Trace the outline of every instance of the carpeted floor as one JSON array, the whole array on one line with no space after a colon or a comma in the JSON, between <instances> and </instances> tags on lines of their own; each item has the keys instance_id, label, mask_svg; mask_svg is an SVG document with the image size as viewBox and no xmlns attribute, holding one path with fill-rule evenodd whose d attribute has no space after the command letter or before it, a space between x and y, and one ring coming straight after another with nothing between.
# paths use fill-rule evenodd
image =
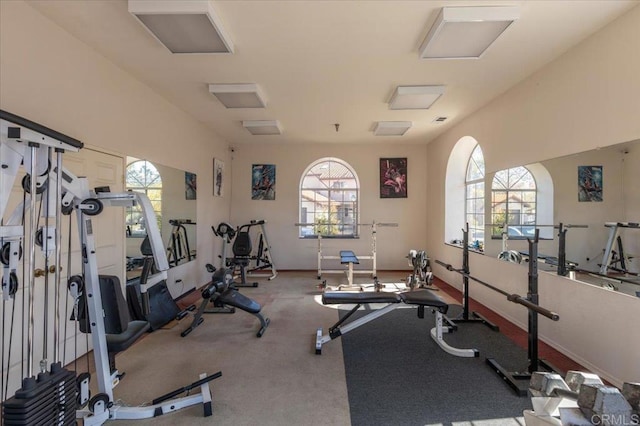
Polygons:
<instances>
[{"instance_id":1,"label":"carpeted floor","mask_svg":"<svg viewBox=\"0 0 640 426\"><path fill-rule=\"evenodd\" d=\"M422 320L417 318L415 309L399 309L324 346L321 357L314 354L315 332L319 326L326 329L338 320L340 311L336 306L322 306L315 271L281 272L274 281L261 281L259 288L242 288L241 292L263 304L262 312L272 321L262 339L255 336L259 324L256 318L244 312L205 315L204 323L183 339L180 334L191 322L191 315L169 328L159 329L143 338L116 359L119 370L128 373L115 389L114 397L128 405L147 404L154 398L196 381L200 373L212 374L222 370L222 377L211 382L214 412L212 417L202 417L202 406L195 406L153 419L137 421L115 421L114 424L165 425L360 425L517 425L523 409L529 408L529 398L518 397L485 363L485 356L495 356L508 369L526 368L526 352L502 335L480 324L463 324L458 331L444 337L453 346L463 348L475 347L480 350L480 358L459 358L446 354L429 337L434 318L429 314ZM382 273L381 282L401 281L403 273ZM342 283L344 277L335 277L335 283ZM440 296L454 302L444 291Z\"/></svg>"},{"instance_id":2,"label":"carpeted floor","mask_svg":"<svg viewBox=\"0 0 640 426\"><path fill-rule=\"evenodd\" d=\"M238 311L234 314L207 314L202 324L186 337L180 337L180 333L190 324L192 317L187 317L172 328L156 330L116 358L118 369L128 373L115 390L115 397L130 405L143 404L158 396L197 380L198 374L222 371L222 377L211 382L214 416L203 418L201 406L195 406L153 419L138 421L115 421L114 424L159 425L274 425L349 425L349 410L341 348L337 344L332 352L319 357L314 354L314 338L317 327L335 322L338 314L336 310L325 307L315 299L320 295L313 272L280 273L274 281L261 281L258 288L241 288L242 293L256 300L263 305L262 312L272 321L262 339L255 336L260 324L254 316Z\"/></svg>"}]
</instances>

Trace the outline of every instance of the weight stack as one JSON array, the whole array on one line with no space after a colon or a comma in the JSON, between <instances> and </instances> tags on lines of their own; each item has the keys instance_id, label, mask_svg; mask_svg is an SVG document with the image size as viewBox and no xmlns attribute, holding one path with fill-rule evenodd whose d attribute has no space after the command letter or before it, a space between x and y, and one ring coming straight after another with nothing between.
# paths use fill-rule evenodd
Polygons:
<instances>
[{"instance_id":1,"label":"weight stack","mask_svg":"<svg viewBox=\"0 0 640 426\"><path fill-rule=\"evenodd\" d=\"M23 379L23 387L16 391L15 395L5 401L2 405L2 409L5 426L45 426L56 425L63 426L76 424L75 418L77 402L76 374L63 368L60 363L51 364L51 371L38 374L37 378L32 377Z\"/></svg>"}]
</instances>

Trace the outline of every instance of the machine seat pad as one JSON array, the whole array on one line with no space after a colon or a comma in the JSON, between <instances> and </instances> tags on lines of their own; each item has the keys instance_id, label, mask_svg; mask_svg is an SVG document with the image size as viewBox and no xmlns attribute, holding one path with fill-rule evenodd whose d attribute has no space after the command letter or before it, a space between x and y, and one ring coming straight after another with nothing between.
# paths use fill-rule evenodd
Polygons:
<instances>
[{"instance_id":1,"label":"machine seat pad","mask_svg":"<svg viewBox=\"0 0 640 426\"><path fill-rule=\"evenodd\" d=\"M121 352L125 350L138 340L138 338L150 329L150 322L136 320L128 323L126 330L118 334L106 334L107 350L111 353Z\"/></svg>"},{"instance_id":2,"label":"machine seat pad","mask_svg":"<svg viewBox=\"0 0 640 426\"><path fill-rule=\"evenodd\" d=\"M323 292L322 301L324 305L335 304L354 304L377 303L400 303L401 300L397 293L387 292L353 292L336 291L332 292Z\"/></svg>"},{"instance_id":3,"label":"machine seat pad","mask_svg":"<svg viewBox=\"0 0 640 426\"><path fill-rule=\"evenodd\" d=\"M359 264L359 261L357 257L354 253L353 251L347 250L341 250L340 253L341 260L341 264L347 264L351 263L355 264Z\"/></svg>"},{"instance_id":4,"label":"machine seat pad","mask_svg":"<svg viewBox=\"0 0 640 426\"><path fill-rule=\"evenodd\" d=\"M401 293L399 297L401 298L404 303L411 305L416 305L432 307L436 308L442 313L446 313L448 309L448 304L441 299L441 298L431 291L426 289L419 290Z\"/></svg>"},{"instance_id":5,"label":"machine seat pad","mask_svg":"<svg viewBox=\"0 0 640 426\"><path fill-rule=\"evenodd\" d=\"M236 290L237 289L230 288L225 291L219 296L218 300L224 304L231 306L250 313L255 314L259 313L261 309L261 305L254 300L247 297Z\"/></svg>"}]
</instances>

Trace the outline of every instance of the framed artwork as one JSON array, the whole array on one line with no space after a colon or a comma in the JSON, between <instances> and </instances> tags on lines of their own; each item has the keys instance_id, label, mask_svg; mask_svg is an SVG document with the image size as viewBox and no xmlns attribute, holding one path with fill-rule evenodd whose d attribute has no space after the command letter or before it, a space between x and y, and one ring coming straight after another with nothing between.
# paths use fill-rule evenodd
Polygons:
<instances>
[{"instance_id":1,"label":"framed artwork","mask_svg":"<svg viewBox=\"0 0 640 426\"><path fill-rule=\"evenodd\" d=\"M276 166L268 164L254 164L252 167L252 200L275 200L276 188Z\"/></svg>"},{"instance_id":2,"label":"framed artwork","mask_svg":"<svg viewBox=\"0 0 640 426\"><path fill-rule=\"evenodd\" d=\"M224 168L225 166L223 161L214 157L213 162L213 195L217 197L224 197L224 184L223 186L224 178Z\"/></svg>"},{"instance_id":3,"label":"framed artwork","mask_svg":"<svg viewBox=\"0 0 640 426\"><path fill-rule=\"evenodd\" d=\"M185 172L185 200L197 200L197 183L196 174L188 172Z\"/></svg>"},{"instance_id":4,"label":"framed artwork","mask_svg":"<svg viewBox=\"0 0 640 426\"><path fill-rule=\"evenodd\" d=\"M603 202L603 166L578 166L578 202Z\"/></svg>"},{"instance_id":5,"label":"framed artwork","mask_svg":"<svg viewBox=\"0 0 640 426\"><path fill-rule=\"evenodd\" d=\"M407 189L407 158L380 158L380 198L407 198L408 194Z\"/></svg>"}]
</instances>

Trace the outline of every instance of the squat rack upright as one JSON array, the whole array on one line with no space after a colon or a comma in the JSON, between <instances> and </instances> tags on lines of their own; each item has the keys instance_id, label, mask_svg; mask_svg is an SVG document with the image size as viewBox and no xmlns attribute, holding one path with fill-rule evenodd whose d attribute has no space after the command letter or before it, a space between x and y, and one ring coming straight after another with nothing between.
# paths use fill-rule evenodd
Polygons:
<instances>
[{"instance_id":1,"label":"squat rack upright","mask_svg":"<svg viewBox=\"0 0 640 426\"><path fill-rule=\"evenodd\" d=\"M554 312L539 306L538 283L538 271L537 262L533 261L528 264L528 288L527 297L523 297L517 294L512 294L485 282L471 275L468 267L457 269L446 263L436 260L439 265L444 266L447 270L455 272L505 296L508 301L525 306L528 310L528 365L525 372L510 372L499 364L494 358L486 358L486 363L520 396L527 396L527 390L518 387L518 381L530 380L532 373L543 368L549 371L560 371L544 360L538 358L538 313L554 321L558 321L560 317ZM527 239L529 246L529 253L533 259L537 259L539 230L536 228L534 240ZM468 259L468 245L463 246L463 259Z\"/></svg>"},{"instance_id":2,"label":"squat rack upright","mask_svg":"<svg viewBox=\"0 0 640 426\"><path fill-rule=\"evenodd\" d=\"M372 278L377 278L377 235L378 227L399 227L398 223L390 223L376 222L375 220L371 223L358 223L354 225L357 227L362 227L366 226L371 227L371 255L364 255L356 254L359 260L371 260L372 264L370 269L363 269L353 270L352 274L370 274ZM322 252L322 240L327 237L319 233L315 233L315 228L321 226L326 226L326 224L312 223L295 223L295 226L309 227L313 227L315 235L317 239L317 278L321 279L323 274L342 274L346 271L342 269L322 269L322 260L339 260L342 258L338 255L324 255Z\"/></svg>"}]
</instances>

